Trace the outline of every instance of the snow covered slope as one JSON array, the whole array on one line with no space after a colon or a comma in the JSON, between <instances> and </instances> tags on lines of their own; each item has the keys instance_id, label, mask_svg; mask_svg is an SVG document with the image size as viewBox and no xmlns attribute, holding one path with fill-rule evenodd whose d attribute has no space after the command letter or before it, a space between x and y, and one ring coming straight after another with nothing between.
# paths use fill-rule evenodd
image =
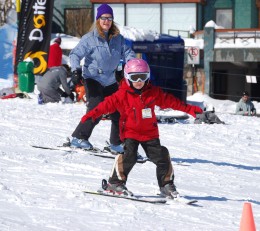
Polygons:
<instances>
[{"instance_id":1,"label":"snow covered slope","mask_svg":"<svg viewBox=\"0 0 260 231\"><path fill-rule=\"evenodd\" d=\"M99 188L103 178L108 178L114 160L90 156L80 153L67 153L63 151L51 151L32 148L31 145L55 146L62 144L68 136L72 133L85 111L85 106L81 104L55 104L37 105L37 98L29 99L16 99L0 100L0 231L54 231L58 230L67 231L98 231L102 230L125 231L141 230L146 231L154 230L159 231L205 231L231 231L238 230L244 202L248 201L252 203L256 227L260 230L260 118L231 115L225 112L234 108L235 102L217 101L213 102L220 120L226 121L226 125L201 125L193 124L193 118L188 119L189 124L159 124L162 144L168 147L174 167L178 191L189 198L200 200L196 207L179 204L156 205L93 195L83 195L82 190ZM149 195L155 195L158 191L155 173L155 167L152 163L148 162L144 164L136 164L129 176L127 187L134 192ZM110 121L101 121L94 131L90 140L94 145L102 147L109 136Z\"/></svg>"}]
</instances>

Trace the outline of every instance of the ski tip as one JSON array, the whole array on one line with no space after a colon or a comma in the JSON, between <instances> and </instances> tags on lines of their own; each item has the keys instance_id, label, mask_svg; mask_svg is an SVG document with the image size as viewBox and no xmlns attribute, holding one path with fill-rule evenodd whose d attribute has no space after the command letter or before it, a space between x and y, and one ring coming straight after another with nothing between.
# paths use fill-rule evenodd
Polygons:
<instances>
[{"instance_id":1,"label":"ski tip","mask_svg":"<svg viewBox=\"0 0 260 231\"><path fill-rule=\"evenodd\" d=\"M70 147L71 145L71 141L69 137L66 137L66 143L65 141L62 145L62 147Z\"/></svg>"},{"instance_id":2,"label":"ski tip","mask_svg":"<svg viewBox=\"0 0 260 231\"><path fill-rule=\"evenodd\" d=\"M189 205L190 205L194 204L198 202L198 200L192 200L186 203Z\"/></svg>"}]
</instances>

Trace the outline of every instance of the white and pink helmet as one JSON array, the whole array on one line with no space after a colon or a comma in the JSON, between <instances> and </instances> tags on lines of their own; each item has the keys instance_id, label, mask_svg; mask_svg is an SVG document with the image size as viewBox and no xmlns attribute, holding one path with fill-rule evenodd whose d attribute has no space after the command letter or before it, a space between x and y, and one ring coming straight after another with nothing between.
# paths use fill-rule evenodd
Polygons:
<instances>
[{"instance_id":1,"label":"white and pink helmet","mask_svg":"<svg viewBox=\"0 0 260 231\"><path fill-rule=\"evenodd\" d=\"M137 58L135 58L130 60L125 64L124 71L124 76L126 81L130 86L130 82L136 82L140 81L144 82L149 81L150 75L150 70L149 66L145 60Z\"/></svg>"}]
</instances>

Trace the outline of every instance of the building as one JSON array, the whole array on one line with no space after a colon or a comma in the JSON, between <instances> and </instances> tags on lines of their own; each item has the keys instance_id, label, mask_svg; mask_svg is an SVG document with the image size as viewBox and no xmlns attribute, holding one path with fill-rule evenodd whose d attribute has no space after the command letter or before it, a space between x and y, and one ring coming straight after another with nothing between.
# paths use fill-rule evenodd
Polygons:
<instances>
[{"instance_id":1,"label":"building","mask_svg":"<svg viewBox=\"0 0 260 231\"><path fill-rule=\"evenodd\" d=\"M155 30L160 33L168 34L176 36L179 35L183 38L188 38L191 30L197 31L193 34L195 42L191 44L196 44L196 40L200 42L198 47L186 46L187 39L185 41L186 50L184 76L188 83L188 91L193 94L196 90L200 90L208 94L213 98L220 99L228 99L237 101L240 97L242 91L247 90L251 95L254 100L260 100L259 46L258 45L260 38L260 9L260 0L146 0L90 0L90 2L86 0L81 1L77 0L62 0L55 1L54 18L54 22L58 28L65 33L79 37L87 31L93 23L97 8L102 3L109 3L113 8L115 16L115 20L119 25L128 26L150 30ZM199 63L195 64L189 64L189 51L193 51L199 47Z\"/></svg>"},{"instance_id":2,"label":"building","mask_svg":"<svg viewBox=\"0 0 260 231\"><path fill-rule=\"evenodd\" d=\"M52 32L55 33L63 33L74 36L79 37L83 35L88 31L91 26L93 22L93 12L92 5L89 0L55 0L54 3L53 15L53 19Z\"/></svg>"},{"instance_id":3,"label":"building","mask_svg":"<svg viewBox=\"0 0 260 231\"><path fill-rule=\"evenodd\" d=\"M183 33L185 35L189 32L190 28L197 28L201 29L203 25L201 23L199 19L202 11L202 6L205 0L138 0L81 0L56 0L54 3L54 14L53 23L57 33L59 30L66 33L73 27L74 29L70 35L75 35L79 32L75 32L75 28L79 28L84 24L88 29L94 20L94 17L98 6L103 3L108 3L113 7L115 18L115 22L122 26L128 26L156 31L159 33L174 35L177 33ZM73 17L70 17L69 14L73 14ZM90 8L90 12L86 10ZM78 12L74 14L71 12Z\"/></svg>"},{"instance_id":4,"label":"building","mask_svg":"<svg viewBox=\"0 0 260 231\"><path fill-rule=\"evenodd\" d=\"M195 33L195 38L202 38L204 41L204 67L206 79L205 85L205 89L207 93L214 98L221 99L228 99L237 101L240 98L242 91L247 90L250 94L253 100L260 101L260 57L259 53L260 49L258 45L260 41L259 14L260 1L250 0L219 0L215 1L208 1L204 7L205 23L204 32ZM210 23L207 25L210 20L216 21L217 28ZM219 26L223 26L221 30Z\"/></svg>"},{"instance_id":5,"label":"building","mask_svg":"<svg viewBox=\"0 0 260 231\"><path fill-rule=\"evenodd\" d=\"M99 4L106 2L110 4L113 8L115 16L115 21L119 24L123 26L128 26L150 30L154 30L160 33L164 34L177 35L171 33L178 33L184 32L185 33L189 32L190 28L198 28L198 12L200 12L202 8L202 3L206 2L203 0L137 0L111 0L107 1L97 0L91 0L93 7L95 16L96 10Z\"/></svg>"}]
</instances>

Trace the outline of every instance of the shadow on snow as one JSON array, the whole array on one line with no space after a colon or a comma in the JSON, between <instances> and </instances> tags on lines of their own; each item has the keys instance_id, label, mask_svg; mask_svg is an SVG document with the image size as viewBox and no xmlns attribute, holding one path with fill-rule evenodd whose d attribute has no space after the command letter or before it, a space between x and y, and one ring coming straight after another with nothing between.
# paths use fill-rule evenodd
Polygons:
<instances>
[{"instance_id":1,"label":"shadow on snow","mask_svg":"<svg viewBox=\"0 0 260 231\"><path fill-rule=\"evenodd\" d=\"M225 197L221 197L209 196L200 197L194 196L186 196L184 197L191 200L206 201L231 201L246 202L250 202L255 204L260 205L260 202L255 200L249 199L229 199Z\"/></svg>"},{"instance_id":2,"label":"shadow on snow","mask_svg":"<svg viewBox=\"0 0 260 231\"><path fill-rule=\"evenodd\" d=\"M176 163L188 163L193 164L197 163L206 164L211 164L219 166L225 166L234 167L239 169L250 170L260 170L260 167L258 166L248 166L239 164L235 164L224 162L218 162L206 160L198 159L197 158L191 159L175 158L171 158L171 162L172 161Z\"/></svg>"}]
</instances>

